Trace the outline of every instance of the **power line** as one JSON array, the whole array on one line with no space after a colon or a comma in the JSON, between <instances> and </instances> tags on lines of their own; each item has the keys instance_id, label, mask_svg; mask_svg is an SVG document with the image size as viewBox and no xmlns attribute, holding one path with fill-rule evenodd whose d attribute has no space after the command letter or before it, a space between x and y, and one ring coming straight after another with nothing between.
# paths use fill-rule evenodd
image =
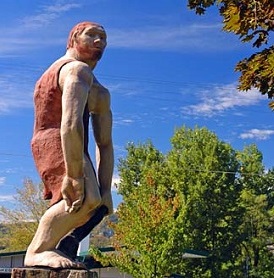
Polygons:
<instances>
[{"instance_id":1,"label":"power line","mask_svg":"<svg viewBox=\"0 0 274 278\"><path fill-rule=\"evenodd\" d=\"M199 169L191 168L186 168L184 169L188 172L196 172L207 173L224 174L239 175L239 173L242 177L243 175L248 176L256 176L260 177L264 176L268 174L267 172L265 173L260 174L253 172L248 172L248 173L237 171L230 171L212 170ZM22 154L6 153L1 153L0 151L0 157L1 155L6 156L23 157L33 158L32 157L31 155ZM274 177L273 178L274 180Z\"/></svg>"},{"instance_id":2,"label":"power line","mask_svg":"<svg viewBox=\"0 0 274 278\"><path fill-rule=\"evenodd\" d=\"M0 151L0 155L5 156L12 156L16 157L14 156L19 157L33 157L31 155L21 154L7 153L1 153Z\"/></svg>"},{"instance_id":3,"label":"power line","mask_svg":"<svg viewBox=\"0 0 274 278\"><path fill-rule=\"evenodd\" d=\"M146 78L125 76L121 75L112 75L100 74L102 73L96 75L100 77L100 78L109 80L126 81L145 82L146 84L169 85L177 86L198 87L209 88L211 89L213 85L215 89L216 88L222 88L225 86L224 85L213 82L210 83L206 82L196 82L198 81L193 82L179 81L159 79ZM18 69L23 69L23 71L29 73L29 72L38 73L42 74L44 71L46 69L40 66L32 66L28 64L23 65L23 67L20 63L20 66L10 64L6 64L3 68L1 65L0 68L2 68L10 70L15 70L14 74L18 74Z\"/></svg>"}]
</instances>

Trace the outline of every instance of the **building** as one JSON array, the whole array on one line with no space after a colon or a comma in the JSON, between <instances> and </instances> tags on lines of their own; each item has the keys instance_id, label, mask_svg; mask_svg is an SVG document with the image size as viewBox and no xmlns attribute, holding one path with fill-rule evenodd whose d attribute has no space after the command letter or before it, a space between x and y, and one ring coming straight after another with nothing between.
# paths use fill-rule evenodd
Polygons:
<instances>
[{"instance_id":1,"label":"building","mask_svg":"<svg viewBox=\"0 0 274 278\"><path fill-rule=\"evenodd\" d=\"M97 273L97 278L132 278L132 276L120 272L117 268L113 267L103 267L100 263L96 261L90 256L89 256L87 252L83 252L78 255L78 260L84 262L88 268L92 271ZM12 269L13 268L23 267L24 259L26 251L20 251L16 252L6 252L0 253L0 278L10 278ZM185 250L181 258L205 258L208 256L208 252L189 250ZM116 251L111 247L107 248L101 248L100 250L103 252L109 252ZM173 277L181 277L179 276L170 276Z\"/></svg>"}]
</instances>

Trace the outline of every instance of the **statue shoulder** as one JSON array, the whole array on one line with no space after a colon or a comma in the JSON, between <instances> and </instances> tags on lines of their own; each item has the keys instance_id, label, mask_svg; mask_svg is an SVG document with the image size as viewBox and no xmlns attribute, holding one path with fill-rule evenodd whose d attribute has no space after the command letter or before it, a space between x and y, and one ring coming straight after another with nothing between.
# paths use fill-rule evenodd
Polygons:
<instances>
[{"instance_id":1,"label":"statue shoulder","mask_svg":"<svg viewBox=\"0 0 274 278\"><path fill-rule=\"evenodd\" d=\"M80 61L74 60L76 61L71 61L67 63L60 69L59 78L59 84L62 89L65 80L70 80L68 81L73 82L73 80L78 81L86 82L91 85L92 85L93 79L93 74L91 68L85 63Z\"/></svg>"}]
</instances>

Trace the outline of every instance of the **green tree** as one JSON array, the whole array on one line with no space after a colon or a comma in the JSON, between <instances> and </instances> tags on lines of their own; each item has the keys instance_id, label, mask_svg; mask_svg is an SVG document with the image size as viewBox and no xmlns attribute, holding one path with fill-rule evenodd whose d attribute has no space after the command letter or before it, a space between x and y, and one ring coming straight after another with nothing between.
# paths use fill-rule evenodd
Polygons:
<instances>
[{"instance_id":1,"label":"green tree","mask_svg":"<svg viewBox=\"0 0 274 278\"><path fill-rule=\"evenodd\" d=\"M42 183L36 185L29 179L25 179L22 189L16 189L17 193L14 198L16 205L14 209L10 209L3 206L0 207L0 215L3 217L4 221L3 225L7 228L5 231L1 233L0 241L0 245L5 247L4 251L21 251L26 249L33 237L37 228L39 220L47 208L49 203L43 200L42 193L43 187Z\"/></svg>"},{"instance_id":2,"label":"green tree","mask_svg":"<svg viewBox=\"0 0 274 278\"><path fill-rule=\"evenodd\" d=\"M237 206L237 201L240 195L241 187L236 184L236 175L239 165L236 157L236 153L230 145L224 142L220 141L216 135L205 128L197 128L191 129L184 127L177 130L171 141L172 143L172 149L168 156L171 174L174 178L175 191L182 193L187 203L187 210L184 225L185 236L188 240L188 248L195 249L210 250L210 257L206 260L185 260L185 266L184 275L187 277L229 277L233 271L239 267L234 265L233 262L239 251L240 236L237 232L239 226L242 212Z\"/></svg>"},{"instance_id":3,"label":"green tree","mask_svg":"<svg viewBox=\"0 0 274 278\"><path fill-rule=\"evenodd\" d=\"M242 42L251 42L253 47L260 48L260 51L256 52L249 57L243 59L236 65L235 70L241 73L239 80L239 89L245 91L249 90L253 87L258 89L262 94L267 96L272 99L274 94L274 46L272 45L266 48L263 48L269 41L271 33L274 29L274 0L209 0L188 0L188 7L195 10L198 15L205 14L206 9L213 5L217 6L220 14L223 18L223 31L231 32L240 37ZM271 102L270 107L274 108L273 102Z\"/></svg>"},{"instance_id":4,"label":"green tree","mask_svg":"<svg viewBox=\"0 0 274 278\"><path fill-rule=\"evenodd\" d=\"M274 228L273 223L274 203L273 188L274 170L265 171L262 160L262 155L255 145L246 146L243 151L236 151L229 144L222 141L213 133L205 128L189 128L183 127L176 130L174 135L171 139L172 149L165 155L160 152L150 143L136 145L130 144L127 148L127 157L120 160L119 169L121 180L119 191L123 196L123 202L118 209L118 222L112 226L115 233L113 241L117 251L110 255L104 255L93 247L92 252L102 263L116 265L120 270L130 274L134 277L163 277L168 274L178 273L190 278L211 277L215 278L232 277L263 277L268 278L273 277L274 256L269 250L269 245L273 243ZM182 254L185 249L209 251L209 257L205 259L182 259Z\"/></svg>"},{"instance_id":5,"label":"green tree","mask_svg":"<svg viewBox=\"0 0 274 278\"><path fill-rule=\"evenodd\" d=\"M162 277L166 274L181 273L188 277L229 277L235 270L242 275L241 266L232 264L240 253L240 243L241 237L238 233L243 211L236 206L241 192L241 185L236 183L236 175L239 165L236 154L230 145L219 140L216 135L203 128L190 129L183 127L176 131L171 140L173 149L165 156L153 147L151 143L137 146L129 145L127 149L128 153L127 157L121 160L119 168L121 180L119 191L123 196L124 201L118 210L119 222L114 226L115 236L115 246L119 252L112 255L111 259L104 257L105 261L136 277ZM204 250L210 251L210 257L206 260L182 260L182 254L185 249ZM98 258L102 259L102 255L97 253Z\"/></svg>"},{"instance_id":6,"label":"green tree","mask_svg":"<svg viewBox=\"0 0 274 278\"><path fill-rule=\"evenodd\" d=\"M273 277L273 265L274 261L273 256L269 251L267 247L268 244L273 242L273 234L274 230L273 219L274 215L273 200L273 171L265 172L262 160L263 158L262 154L255 145L251 145L244 148L242 152L238 154L238 158L241 165L240 172L241 176L239 180L243 187L239 204L244 210L244 216L242 225L240 227L240 231L243 236L243 240L241 244L242 250L242 256L241 260L246 262L246 272L250 275L247 277Z\"/></svg>"},{"instance_id":7,"label":"green tree","mask_svg":"<svg viewBox=\"0 0 274 278\"><path fill-rule=\"evenodd\" d=\"M183 225L185 206L184 200L172 190L172 185L169 180L168 166L163 155L158 151L154 147L149 141L148 143L138 145L130 144L127 148L128 154L126 159L122 159L119 166L121 182L120 181L119 191L123 196L124 201L120 206L118 210L118 222L113 226L115 233L113 240L117 252L106 259L106 263L110 263L120 268L120 270L130 274L137 278L141 277L145 278L150 277L162 277L176 271L181 260L183 251L186 246L184 239ZM102 261L102 254L97 253L97 257Z\"/></svg>"}]
</instances>

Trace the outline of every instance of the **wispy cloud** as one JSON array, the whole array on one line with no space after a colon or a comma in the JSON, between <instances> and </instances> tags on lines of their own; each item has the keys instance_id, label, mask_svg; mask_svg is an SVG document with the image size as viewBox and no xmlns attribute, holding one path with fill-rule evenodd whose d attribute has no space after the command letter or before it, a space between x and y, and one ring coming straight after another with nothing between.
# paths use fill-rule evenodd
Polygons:
<instances>
[{"instance_id":1,"label":"wispy cloud","mask_svg":"<svg viewBox=\"0 0 274 278\"><path fill-rule=\"evenodd\" d=\"M75 1L64 1L59 0L47 5L40 6L40 9L37 10L35 14L32 14L23 18L20 18L16 21L12 23L14 25L0 27L0 31L2 35L0 39L0 56L5 57L9 55L15 56L22 52L36 48L59 44L63 42L58 31L60 32L60 28L53 28L55 27L45 28L45 26L53 25L53 27L57 19L62 17L68 12L74 9L78 9L82 7L82 5ZM43 38L43 42L41 45L41 38ZM46 33L50 33L49 34L45 36Z\"/></svg>"},{"instance_id":2,"label":"wispy cloud","mask_svg":"<svg viewBox=\"0 0 274 278\"><path fill-rule=\"evenodd\" d=\"M274 130L261 129L251 129L241 134L240 137L242 139L250 139L265 140L269 139L273 134L274 136Z\"/></svg>"},{"instance_id":3,"label":"wispy cloud","mask_svg":"<svg viewBox=\"0 0 274 278\"><path fill-rule=\"evenodd\" d=\"M31 107L32 105L32 95L33 85L24 83L24 81L20 83L14 82L15 78L11 76L6 76L2 75L0 78L0 93L1 97L0 102L0 116L1 114L5 114L7 113L13 109L17 108Z\"/></svg>"},{"instance_id":4,"label":"wispy cloud","mask_svg":"<svg viewBox=\"0 0 274 278\"><path fill-rule=\"evenodd\" d=\"M147 49L155 50L174 51L183 52L191 48L191 51L201 51L205 52L218 51L225 51L237 48L241 45L233 38L229 44L227 38L232 35L222 33L220 25L218 24L207 25L203 24L187 24L182 27L177 25L171 26L166 25L146 27L142 26L132 29L109 29L109 46L116 48Z\"/></svg>"},{"instance_id":5,"label":"wispy cloud","mask_svg":"<svg viewBox=\"0 0 274 278\"><path fill-rule=\"evenodd\" d=\"M9 201L7 202L15 201L14 196L15 195L0 195L0 202L6 202Z\"/></svg>"},{"instance_id":6,"label":"wispy cloud","mask_svg":"<svg viewBox=\"0 0 274 278\"><path fill-rule=\"evenodd\" d=\"M133 27L119 26L119 28L112 27L107 29L108 35L109 48L119 48L136 49L160 51L171 51L184 52L189 50L194 51L210 52L215 51L224 51L239 48L241 44L236 43L236 39L229 34L222 32L220 24L196 24L185 22L178 24L171 25L158 19L158 22L155 18L155 21L149 25L141 24ZM67 3L63 1L57 1L52 4L43 6L34 14L25 17L18 20L16 28L12 26L7 26L0 28L2 35L0 39L0 55L5 53L14 54L18 51L59 44L62 44L67 34L60 34L62 28L54 28L54 23L71 11L77 9L88 9L90 4L80 4L74 0ZM44 44L37 43L42 36ZM233 39L227 40L228 36ZM45 29L45 25L50 27Z\"/></svg>"},{"instance_id":7,"label":"wispy cloud","mask_svg":"<svg viewBox=\"0 0 274 278\"><path fill-rule=\"evenodd\" d=\"M46 5L42 6L40 11L39 11L34 15L29 16L22 19L21 22L24 28L38 28L43 27L43 28L47 25L51 23L57 18L61 16L65 13L73 9L82 7L81 6L81 4L72 1L68 3L68 1L57 1L51 5Z\"/></svg>"},{"instance_id":8,"label":"wispy cloud","mask_svg":"<svg viewBox=\"0 0 274 278\"><path fill-rule=\"evenodd\" d=\"M182 107L182 112L185 114L191 115L211 117L218 114L221 114L225 111L233 109L233 108L249 106L258 104L264 98L257 90L253 89L248 92L244 92L238 91L235 84L228 84L230 85L212 87L211 89L204 90L197 93L197 98L199 103Z\"/></svg>"},{"instance_id":9,"label":"wispy cloud","mask_svg":"<svg viewBox=\"0 0 274 278\"><path fill-rule=\"evenodd\" d=\"M0 186L4 184L6 180L6 177L0 177Z\"/></svg>"}]
</instances>

